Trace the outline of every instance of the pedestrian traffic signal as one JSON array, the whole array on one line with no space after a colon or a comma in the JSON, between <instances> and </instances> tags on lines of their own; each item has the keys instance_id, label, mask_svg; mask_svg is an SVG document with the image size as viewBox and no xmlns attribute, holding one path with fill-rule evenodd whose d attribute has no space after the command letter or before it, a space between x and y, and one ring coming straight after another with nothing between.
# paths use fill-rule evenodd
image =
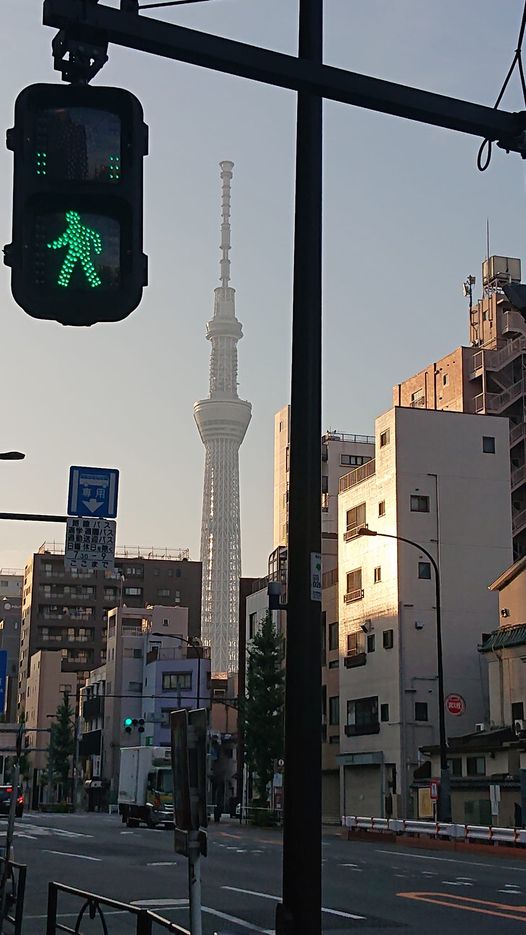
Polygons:
<instances>
[{"instance_id":1,"label":"pedestrian traffic signal","mask_svg":"<svg viewBox=\"0 0 526 935\"><path fill-rule=\"evenodd\" d=\"M23 89L15 103L15 127L7 133L7 146L14 151L13 242L4 248L6 264L12 267L11 286L14 299L31 317L54 320L71 325L90 325L96 322L122 320L139 304L147 278L147 264L142 249L143 203L143 158L147 151L147 131L140 102L129 92L119 88L38 84Z\"/></svg>"}]
</instances>

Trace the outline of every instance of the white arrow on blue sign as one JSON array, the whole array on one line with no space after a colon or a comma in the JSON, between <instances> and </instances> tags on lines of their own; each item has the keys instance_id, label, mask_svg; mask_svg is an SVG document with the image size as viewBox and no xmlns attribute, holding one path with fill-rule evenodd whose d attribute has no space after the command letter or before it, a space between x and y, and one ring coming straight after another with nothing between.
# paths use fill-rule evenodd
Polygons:
<instances>
[{"instance_id":1,"label":"white arrow on blue sign","mask_svg":"<svg viewBox=\"0 0 526 935\"><path fill-rule=\"evenodd\" d=\"M72 516L85 516L111 518L115 518L117 514L117 504L119 473L118 469L70 466L68 502L67 513Z\"/></svg>"}]
</instances>

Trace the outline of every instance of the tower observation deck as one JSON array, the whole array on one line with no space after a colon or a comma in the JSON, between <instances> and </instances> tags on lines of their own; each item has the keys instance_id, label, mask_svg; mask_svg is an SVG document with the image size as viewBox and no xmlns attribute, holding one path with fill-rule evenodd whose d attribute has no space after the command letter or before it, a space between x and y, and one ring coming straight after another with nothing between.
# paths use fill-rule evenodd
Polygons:
<instances>
[{"instance_id":1,"label":"tower observation deck","mask_svg":"<svg viewBox=\"0 0 526 935\"><path fill-rule=\"evenodd\" d=\"M238 625L239 581L241 573L239 474L239 450L251 418L251 403L239 399L237 391L237 344L242 336L242 327L235 314L235 291L230 285L230 222L232 161L221 161L222 205L220 279L221 285L214 290L214 312L212 320L207 323L206 337L211 343L209 397L194 403L194 416L205 450L205 466L201 534L202 590L202 642L211 647L212 672L216 674L236 671L238 667Z\"/></svg>"}]
</instances>

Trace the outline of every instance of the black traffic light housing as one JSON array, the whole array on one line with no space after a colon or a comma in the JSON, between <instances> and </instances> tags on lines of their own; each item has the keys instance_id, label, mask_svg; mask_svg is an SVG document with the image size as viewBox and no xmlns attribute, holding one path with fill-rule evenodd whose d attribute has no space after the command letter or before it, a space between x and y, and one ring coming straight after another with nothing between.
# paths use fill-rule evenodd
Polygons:
<instances>
[{"instance_id":1,"label":"black traffic light housing","mask_svg":"<svg viewBox=\"0 0 526 935\"><path fill-rule=\"evenodd\" d=\"M11 291L15 300L30 316L71 325L90 325L96 322L123 320L139 304L147 278L147 261L143 251L143 159L147 152L147 132L141 104L132 93L119 88L72 85L36 84L23 89L15 103L15 127L7 132L7 146L14 151L13 242L4 248L5 261L12 269Z\"/></svg>"}]
</instances>

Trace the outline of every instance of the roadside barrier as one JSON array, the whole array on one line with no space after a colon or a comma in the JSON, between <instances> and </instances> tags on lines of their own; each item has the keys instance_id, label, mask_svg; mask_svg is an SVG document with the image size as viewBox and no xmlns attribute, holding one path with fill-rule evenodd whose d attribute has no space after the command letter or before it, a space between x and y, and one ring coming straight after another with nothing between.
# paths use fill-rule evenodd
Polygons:
<instances>
[{"instance_id":1,"label":"roadside barrier","mask_svg":"<svg viewBox=\"0 0 526 935\"><path fill-rule=\"evenodd\" d=\"M425 837L436 839L452 839L458 842L481 842L497 845L501 844L522 847L526 846L526 829L516 828L499 828L491 826L486 826L452 823L432 822L408 819L390 819L354 816L342 816L341 824L349 833L357 831L388 833L392 834Z\"/></svg>"}]
</instances>

